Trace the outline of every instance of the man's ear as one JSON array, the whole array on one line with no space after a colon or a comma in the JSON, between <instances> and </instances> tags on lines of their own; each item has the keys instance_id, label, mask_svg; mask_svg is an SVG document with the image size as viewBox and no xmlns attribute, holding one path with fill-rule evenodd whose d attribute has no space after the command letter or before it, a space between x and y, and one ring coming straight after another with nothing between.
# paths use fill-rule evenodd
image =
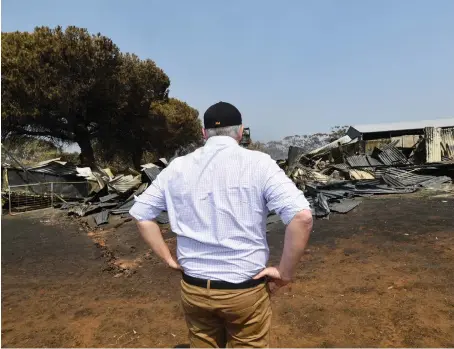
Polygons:
<instances>
[{"instance_id":1,"label":"man's ear","mask_svg":"<svg viewBox=\"0 0 454 349\"><path fill-rule=\"evenodd\" d=\"M239 129L239 135L238 135L240 142L243 136L244 126L244 125L241 125Z\"/></svg>"},{"instance_id":2,"label":"man's ear","mask_svg":"<svg viewBox=\"0 0 454 349\"><path fill-rule=\"evenodd\" d=\"M207 138L207 133L205 129L203 127L202 129L202 134L204 139L206 140Z\"/></svg>"}]
</instances>

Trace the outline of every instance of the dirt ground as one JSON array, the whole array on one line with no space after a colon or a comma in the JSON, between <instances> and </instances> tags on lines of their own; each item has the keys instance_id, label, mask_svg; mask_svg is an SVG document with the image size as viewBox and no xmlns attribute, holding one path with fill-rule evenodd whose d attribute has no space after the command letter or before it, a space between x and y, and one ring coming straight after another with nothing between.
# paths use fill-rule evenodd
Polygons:
<instances>
[{"instance_id":1,"label":"dirt ground","mask_svg":"<svg viewBox=\"0 0 454 349\"><path fill-rule=\"evenodd\" d=\"M317 221L295 283L272 297L273 308L272 347L454 347L454 198L399 197L366 199L354 212ZM2 347L179 347L187 345L187 333L179 301L179 274L168 270L146 249L131 221L120 226L116 221L98 231L88 230L61 212L49 210L2 218ZM285 228L279 223L271 226L268 234L273 262L280 257ZM167 231L166 236L171 244L175 245L175 238Z\"/></svg>"}]
</instances>

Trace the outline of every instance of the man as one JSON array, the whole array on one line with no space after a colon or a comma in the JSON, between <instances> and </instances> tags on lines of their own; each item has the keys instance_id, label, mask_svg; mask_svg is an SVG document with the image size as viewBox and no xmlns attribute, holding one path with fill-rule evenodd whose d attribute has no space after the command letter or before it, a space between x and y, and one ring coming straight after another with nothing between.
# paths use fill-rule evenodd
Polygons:
<instances>
[{"instance_id":1,"label":"man","mask_svg":"<svg viewBox=\"0 0 454 349\"><path fill-rule=\"evenodd\" d=\"M271 318L270 292L289 283L292 279L312 229L312 217L309 205L303 194L267 154L245 149L239 146L243 130L241 114L233 105L220 101L205 112L203 134L207 143L192 153L175 159L163 170L152 184L136 201L130 212L137 220L140 233L155 253L173 269L182 271L181 294L183 307L188 327L191 347L268 347ZM275 211L287 226L282 258L278 267L267 267L269 252L266 237L266 219L269 211ZM159 227L153 221L163 209L168 211L172 230L177 234L177 254L178 262L174 260L161 234Z\"/></svg>"}]
</instances>

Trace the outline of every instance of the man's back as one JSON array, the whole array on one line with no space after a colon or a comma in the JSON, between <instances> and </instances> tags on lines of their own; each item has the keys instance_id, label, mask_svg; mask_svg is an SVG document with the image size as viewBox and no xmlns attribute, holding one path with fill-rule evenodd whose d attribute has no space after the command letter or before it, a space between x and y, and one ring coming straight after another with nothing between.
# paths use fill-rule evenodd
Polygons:
<instances>
[{"instance_id":1,"label":"man's back","mask_svg":"<svg viewBox=\"0 0 454 349\"><path fill-rule=\"evenodd\" d=\"M244 149L237 144L235 140L229 137L212 137L205 146L184 157L176 159L169 170L168 185L166 189L166 201L171 204L167 207L173 231L178 234L178 258L180 264L188 275L201 278L234 282L240 282L250 278L264 268L268 255L266 236L266 220L267 210L263 192L263 173L269 157L265 154Z\"/></svg>"},{"instance_id":2,"label":"man's back","mask_svg":"<svg viewBox=\"0 0 454 349\"><path fill-rule=\"evenodd\" d=\"M233 138L224 136L217 136L208 139L205 146L188 155L173 160L152 185L137 201L153 205L168 211L172 230L177 234L178 261L187 275L199 278L237 283L250 279L266 266L269 253L266 237L266 217L270 209L278 212L285 223L289 222L302 207L309 207L306 199L285 174L267 154L242 148ZM137 208L133 215L140 213Z\"/></svg>"}]
</instances>

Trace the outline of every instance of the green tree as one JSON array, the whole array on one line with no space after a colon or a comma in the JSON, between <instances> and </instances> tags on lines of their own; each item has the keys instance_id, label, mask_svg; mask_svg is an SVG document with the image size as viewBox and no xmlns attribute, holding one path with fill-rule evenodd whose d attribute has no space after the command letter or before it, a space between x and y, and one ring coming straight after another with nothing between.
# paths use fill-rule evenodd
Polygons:
<instances>
[{"instance_id":1,"label":"green tree","mask_svg":"<svg viewBox=\"0 0 454 349\"><path fill-rule=\"evenodd\" d=\"M159 140L160 135L165 128L166 120L162 117L154 116L151 112L151 106L154 101L167 101L170 82L168 76L151 60L141 60L135 55L126 53L121 55L122 65L119 72L120 92L118 103L118 114L116 118L99 130L97 137L101 148L106 160L110 160L116 157L131 159L135 168L140 168L141 160L145 151L154 151Z\"/></svg>"},{"instance_id":2,"label":"green tree","mask_svg":"<svg viewBox=\"0 0 454 349\"><path fill-rule=\"evenodd\" d=\"M151 110L151 114L154 119L163 121L164 128L160 130L154 139L157 141L153 145L158 154L165 156L171 156L179 148L192 144L201 145L203 141L202 136L202 126L198 111L184 102L174 98L170 98L166 101L153 103Z\"/></svg>"},{"instance_id":3,"label":"green tree","mask_svg":"<svg viewBox=\"0 0 454 349\"><path fill-rule=\"evenodd\" d=\"M84 29L71 26L64 30L60 27L53 29L38 26L33 33L2 33L2 139L10 135L46 136L64 142L76 142L81 150L81 164L92 165L95 161L93 148L94 144L105 158L122 157L132 161L135 168L139 167L144 152L155 152L167 155L176 149L199 139L201 126L197 111L183 102L168 97L170 78L151 60L142 60L133 54L121 53L111 40L99 34L91 35Z\"/></svg>"},{"instance_id":4,"label":"green tree","mask_svg":"<svg viewBox=\"0 0 454 349\"><path fill-rule=\"evenodd\" d=\"M33 33L22 32L2 33L2 126L11 133L24 135L47 136L64 141L78 143L81 149L81 162L92 165L94 158L91 141L100 127L116 117L117 110L116 106L119 92L118 73L122 63L119 51L109 38L99 35L91 35L84 29L71 26L64 30L60 27L53 29L38 26Z\"/></svg>"}]
</instances>

